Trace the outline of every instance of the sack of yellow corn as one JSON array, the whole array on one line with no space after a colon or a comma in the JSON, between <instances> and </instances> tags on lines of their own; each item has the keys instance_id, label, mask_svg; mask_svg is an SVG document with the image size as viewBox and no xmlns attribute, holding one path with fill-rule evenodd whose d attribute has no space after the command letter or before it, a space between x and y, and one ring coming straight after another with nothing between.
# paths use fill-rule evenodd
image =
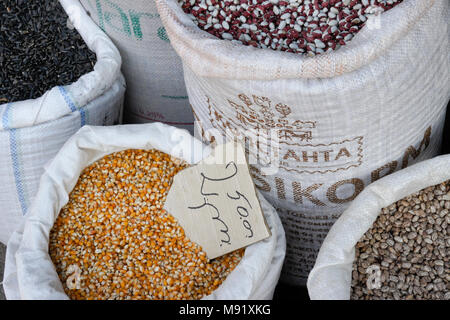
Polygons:
<instances>
[{"instance_id":1,"label":"sack of yellow corn","mask_svg":"<svg viewBox=\"0 0 450 320\"><path fill-rule=\"evenodd\" d=\"M28 217L22 227L14 233L8 244L4 281L5 294L8 299L217 299L271 299L279 277L285 253L285 236L280 220L272 206L258 193L260 204L271 233L269 238L210 261L200 246L189 239L175 218L163 208L166 197L176 174L185 168L202 160L211 150L185 131L161 124L107 127L84 127L68 141L54 159L48 164Z\"/></svg>"}]
</instances>

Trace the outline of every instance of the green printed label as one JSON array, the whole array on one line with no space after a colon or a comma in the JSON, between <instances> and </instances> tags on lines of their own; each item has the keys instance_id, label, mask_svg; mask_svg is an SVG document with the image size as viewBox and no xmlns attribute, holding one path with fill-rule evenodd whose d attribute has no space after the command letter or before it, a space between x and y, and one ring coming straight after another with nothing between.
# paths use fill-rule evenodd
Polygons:
<instances>
[{"instance_id":1,"label":"green printed label","mask_svg":"<svg viewBox=\"0 0 450 320\"><path fill-rule=\"evenodd\" d=\"M144 39L144 35L142 29L142 21L145 19L159 19L159 13L138 12L133 9L126 10L120 7L120 5L110 0L96 0L96 6L99 23L100 28L105 32L110 29L122 34L140 41ZM157 36L162 40L168 42L168 38L164 28L162 27L156 30Z\"/></svg>"},{"instance_id":2,"label":"green printed label","mask_svg":"<svg viewBox=\"0 0 450 320\"><path fill-rule=\"evenodd\" d=\"M168 99L180 100L184 100L188 99L188 96L173 96L163 95L160 97Z\"/></svg>"},{"instance_id":3,"label":"green printed label","mask_svg":"<svg viewBox=\"0 0 450 320\"><path fill-rule=\"evenodd\" d=\"M160 27L158 30L158 37L162 40L167 42L171 42L170 41L167 34L165 29L164 27Z\"/></svg>"}]
</instances>

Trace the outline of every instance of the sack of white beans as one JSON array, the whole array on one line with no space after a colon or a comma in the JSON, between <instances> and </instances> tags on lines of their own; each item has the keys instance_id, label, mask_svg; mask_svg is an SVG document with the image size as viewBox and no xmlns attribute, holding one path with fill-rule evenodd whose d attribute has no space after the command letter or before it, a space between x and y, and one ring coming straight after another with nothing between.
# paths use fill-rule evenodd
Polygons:
<instances>
[{"instance_id":1,"label":"sack of white beans","mask_svg":"<svg viewBox=\"0 0 450 320\"><path fill-rule=\"evenodd\" d=\"M449 66L448 0L405 0L389 10L377 15L359 30L363 18L353 18L368 1L326 2L326 8L308 1L284 14L289 2L256 1L256 7L252 4L234 5L233 9L222 9L216 0L180 1L184 7L176 0L156 0L157 7L173 46L183 60L187 89L199 132L207 142L236 136L246 140L255 183L281 216L287 235L287 251L282 280L303 286L315 261L318 250L330 227L356 196L370 183L390 173L436 155L440 148L447 103L450 97ZM303 30L308 25L304 36L308 44L299 40L297 50L280 44L289 44L289 28ZM328 27L336 38L323 44L314 34ZM269 39L274 45L261 44L263 37L274 37L287 31L286 39ZM354 29L344 22L351 17L358 26ZM330 25L320 26L313 21L322 19ZM326 32L321 33L322 39L331 39ZM214 18L209 18L205 11L212 10ZM291 13L300 22L292 23ZM281 15L278 21L272 21L277 14ZM273 11L264 14L265 7ZM349 35L352 30L356 33L353 38ZM377 0L381 9L386 6ZM191 14L184 13L189 6ZM215 37L222 32L222 39Z\"/></svg>"},{"instance_id":2,"label":"sack of white beans","mask_svg":"<svg viewBox=\"0 0 450 320\"><path fill-rule=\"evenodd\" d=\"M49 235L59 215L64 215L62 209L70 200L85 169L106 156L127 150L156 150L182 160L191 165L196 164L210 154L211 148L196 139L186 131L159 123L134 125L101 127L85 126L70 138L53 160L47 166L40 183L38 192L30 209L29 215L22 225L13 234L7 246L5 270L3 284L7 299L36 299L40 300L59 299L65 300L69 298L64 289L49 251L54 246ZM271 236L246 248L241 260L216 290L202 298L215 300L230 299L244 300L248 299L263 300L272 299L280 274L284 259L286 246L284 231L281 221L274 209L261 194L257 193ZM162 274L178 278L176 286L165 285L163 290L167 291L184 286L176 275L180 272L170 261L182 251L174 250L172 254L167 254L160 266ZM131 282L125 275L117 277L122 261L130 261L132 253L122 254L120 249L114 253L117 264L108 264L117 271L106 272L112 277ZM97 276L96 267L92 269L81 269L79 275L83 280ZM95 258L88 258L104 273L104 266L98 263L102 246L95 246ZM101 238L97 232L94 238L105 243L109 237L116 239L121 237L113 230L108 229L107 236ZM151 271L146 280L139 280L142 285L156 273L156 264L146 266L146 271ZM77 238L76 245L72 247L71 252L80 252L87 249ZM127 199L129 210L138 212L140 204L130 204L131 194ZM79 292L95 292L81 280ZM159 256L157 252L143 254L138 260ZM154 248L153 240L148 239L146 249ZM110 286L109 291L114 291L115 282L109 281L106 286ZM138 272L139 268L128 264L128 270ZM159 230L154 232L163 238L166 231ZM156 246L158 252L165 249L161 243ZM151 199L160 191L153 188ZM122 219L118 210L112 216ZM129 225L140 218L129 218ZM128 240L130 247L134 246L131 242L136 234ZM144 210L146 216L156 214ZM82 233L84 229L80 227L75 233ZM134 172L141 170L137 166L132 168ZM207 278L198 274L195 278L202 279ZM166 218L166 229L171 228ZM83 192L89 192L89 188L82 188ZM128 162L125 167L131 172L130 168ZM165 242L174 244L173 239ZM142 185L136 187L142 192ZM90 203L96 206L96 199ZM111 221L104 228L111 227ZM99 287L98 297L103 289ZM182 276L194 276L189 273ZM153 290L157 288L155 275L155 286ZM92 176L88 184L92 184ZM123 171L119 176L124 177ZM92 221L84 223L90 225ZM139 234L146 233L141 230Z\"/></svg>"},{"instance_id":3,"label":"sack of white beans","mask_svg":"<svg viewBox=\"0 0 450 320\"><path fill-rule=\"evenodd\" d=\"M96 25L89 17L78 2L74 0L60 0L61 4L75 28L79 33L88 47L96 54L97 58L93 71L83 75L73 83L61 86L56 86L47 91L39 98L0 104L0 221L0 242L6 244L11 235L24 219L38 188L40 178L44 170L45 164L52 159L66 141L84 125L113 125L121 122L123 102L125 91L125 80L120 71L121 63L120 53L111 41ZM72 64L67 69L75 69Z\"/></svg>"},{"instance_id":4,"label":"sack of white beans","mask_svg":"<svg viewBox=\"0 0 450 320\"><path fill-rule=\"evenodd\" d=\"M309 276L307 285L310 298L316 300L341 299L450 299L448 288L449 275L448 250L450 243L448 232L450 201L450 155L444 155L417 164L376 181L365 189L335 223L324 241L317 258L316 263Z\"/></svg>"},{"instance_id":5,"label":"sack of white beans","mask_svg":"<svg viewBox=\"0 0 450 320\"><path fill-rule=\"evenodd\" d=\"M123 58L122 70L127 82L124 111L124 123L138 123L161 122L193 131L193 115L188 100L184 80L181 60L171 46L153 0L80 0L83 5L100 28L108 34L118 48Z\"/></svg>"}]
</instances>

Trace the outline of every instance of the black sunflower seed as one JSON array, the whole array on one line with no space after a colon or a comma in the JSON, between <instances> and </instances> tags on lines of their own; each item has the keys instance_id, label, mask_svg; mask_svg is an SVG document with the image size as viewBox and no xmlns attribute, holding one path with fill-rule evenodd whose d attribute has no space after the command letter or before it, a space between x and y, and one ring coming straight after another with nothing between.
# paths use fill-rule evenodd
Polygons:
<instances>
[{"instance_id":1,"label":"black sunflower seed","mask_svg":"<svg viewBox=\"0 0 450 320\"><path fill-rule=\"evenodd\" d=\"M77 31L67 27L68 17L57 0L0 0L0 104L22 100L38 98L54 86L67 85L76 81L83 75L93 70L96 59L95 53L90 51Z\"/></svg>"}]
</instances>

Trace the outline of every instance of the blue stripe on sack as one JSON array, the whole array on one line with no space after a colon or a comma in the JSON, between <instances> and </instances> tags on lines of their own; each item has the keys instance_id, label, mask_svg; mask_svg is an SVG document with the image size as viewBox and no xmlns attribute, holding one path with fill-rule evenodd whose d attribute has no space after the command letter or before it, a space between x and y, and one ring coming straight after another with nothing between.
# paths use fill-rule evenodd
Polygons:
<instances>
[{"instance_id":1,"label":"blue stripe on sack","mask_svg":"<svg viewBox=\"0 0 450 320\"><path fill-rule=\"evenodd\" d=\"M86 125L86 110L85 112L84 108L82 108L78 111L80 111L81 121L81 127L82 127Z\"/></svg>"},{"instance_id":2,"label":"blue stripe on sack","mask_svg":"<svg viewBox=\"0 0 450 320\"><path fill-rule=\"evenodd\" d=\"M9 111L11 108L11 103L9 103L6 107L6 108L2 116L2 125L5 131L9 129Z\"/></svg>"},{"instance_id":3,"label":"blue stripe on sack","mask_svg":"<svg viewBox=\"0 0 450 320\"><path fill-rule=\"evenodd\" d=\"M9 104L6 109L2 117L2 122L4 129L9 130L10 138L10 148L13 170L18 197L22 212L23 215L25 215L27 211L27 203L25 195L25 191L23 183L22 175L22 171L20 157L20 152L18 146L19 131L14 128L9 128L10 124L10 111L12 106L13 105Z\"/></svg>"},{"instance_id":4,"label":"blue stripe on sack","mask_svg":"<svg viewBox=\"0 0 450 320\"><path fill-rule=\"evenodd\" d=\"M75 112L77 109L75 105L70 98L65 88L61 86L58 87L58 88L66 103L69 107L72 112Z\"/></svg>"},{"instance_id":5,"label":"blue stripe on sack","mask_svg":"<svg viewBox=\"0 0 450 320\"><path fill-rule=\"evenodd\" d=\"M27 211L27 205L25 197L25 191L22 178L22 173L20 157L20 153L18 149L18 143L17 145L18 137L18 133L17 129L10 129L10 136L11 156L13 163L14 177L15 177L17 193L18 193L20 205L22 210L22 214L25 215Z\"/></svg>"},{"instance_id":6,"label":"blue stripe on sack","mask_svg":"<svg viewBox=\"0 0 450 320\"><path fill-rule=\"evenodd\" d=\"M60 86L58 88L66 103L68 105L72 112L74 112L78 110L80 112L81 122L81 126L82 128L85 124L86 126L86 111L82 108L77 108L77 107L71 98L69 94L64 87Z\"/></svg>"}]
</instances>

